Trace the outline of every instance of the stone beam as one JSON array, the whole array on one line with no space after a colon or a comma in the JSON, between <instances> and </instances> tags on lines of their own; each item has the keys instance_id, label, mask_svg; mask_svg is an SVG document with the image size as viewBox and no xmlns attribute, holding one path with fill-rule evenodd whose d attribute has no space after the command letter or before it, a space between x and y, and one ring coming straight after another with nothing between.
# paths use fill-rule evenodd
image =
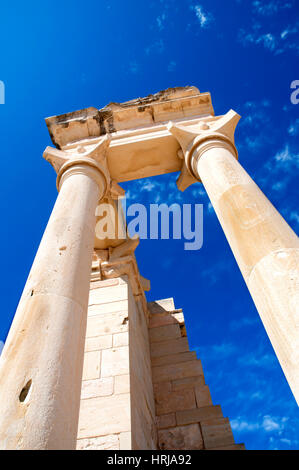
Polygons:
<instances>
[{"instance_id":1,"label":"stone beam","mask_svg":"<svg viewBox=\"0 0 299 470\"><path fill-rule=\"evenodd\" d=\"M107 156L107 162L111 178L117 182L121 182L173 172L181 170L182 162L177 153L180 147L177 141L167 129L167 125L170 120L187 128L201 121L208 121L215 120L210 93L200 93L196 87L178 87L163 91L145 98L140 98L124 103L112 103L101 109L89 108L62 115L47 118L46 121L52 141L57 148L71 153L77 151L78 146L83 145L88 151L97 145L100 137L108 133L112 136Z\"/></svg>"}]
</instances>

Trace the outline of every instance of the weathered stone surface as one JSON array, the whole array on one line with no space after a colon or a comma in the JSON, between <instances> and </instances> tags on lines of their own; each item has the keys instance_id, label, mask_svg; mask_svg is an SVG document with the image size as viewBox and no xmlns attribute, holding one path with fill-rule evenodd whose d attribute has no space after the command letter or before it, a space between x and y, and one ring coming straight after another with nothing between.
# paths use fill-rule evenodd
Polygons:
<instances>
[{"instance_id":1,"label":"weathered stone surface","mask_svg":"<svg viewBox=\"0 0 299 470\"><path fill-rule=\"evenodd\" d=\"M157 425L158 429L162 429L167 428L174 427L176 426L176 422L175 413L168 413L170 414L165 414L157 417L156 422L157 420Z\"/></svg>"},{"instance_id":2,"label":"weathered stone surface","mask_svg":"<svg viewBox=\"0 0 299 470\"><path fill-rule=\"evenodd\" d=\"M193 360L195 361L184 362L176 364L170 364L161 366L153 367L152 371L153 381L154 383L179 379L187 377L192 377L196 375L203 375L202 366L200 360Z\"/></svg>"},{"instance_id":3,"label":"weathered stone surface","mask_svg":"<svg viewBox=\"0 0 299 470\"><path fill-rule=\"evenodd\" d=\"M85 380L96 379L100 377L101 357L101 351L91 351L85 353L84 356L83 374L82 379Z\"/></svg>"},{"instance_id":4,"label":"weathered stone surface","mask_svg":"<svg viewBox=\"0 0 299 470\"><path fill-rule=\"evenodd\" d=\"M129 374L127 374L125 375L115 376L114 381L115 381L114 388L114 392L115 394L128 393L130 392L130 378Z\"/></svg>"},{"instance_id":5,"label":"weathered stone surface","mask_svg":"<svg viewBox=\"0 0 299 470\"><path fill-rule=\"evenodd\" d=\"M192 377L188 377L181 379L174 380L171 382L172 386L172 390L179 390L183 389L199 387L204 386L205 383L203 375L199 375Z\"/></svg>"},{"instance_id":6,"label":"weathered stone surface","mask_svg":"<svg viewBox=\"0 0 299 470\"><path fill-rule=\"evenodd\" d=\"M90 283L90 290L107 287L111 286L115 286L119 284L119 279L108 279L100 281L95 281Z\"/></svg>"},{"instance_id":7,"label":"weathered stone surface","mask_svg":"<svg viewBox=\"0 0 299 470\"><path fill-rule=\"evenodd\" d=\"M81 395L81 400L95 397L108 396L113 394L114 383L112 382L114 381L113 377L109 377L105 378L90 380L83 380L82 384Z\"/></svg>"},{"instance_id":8,"label":"weathered stone surface","mask_svg":"<svg viewBox=\"0 0 299 470\"><path fill-rule=\"evenodd\" d=\"M204 421L213 418L221 418L223 417L221 408L218 404L214 406L210 406L182 411L178 411L176 414L176 418L178 425L182 425Z\"/></svg>"},{"instance_id":9,"label":"weathered stone surface","mask_svg":"<svg viewBox=\"0 0 299 470\"><path fill-rule=\"evenodd\" d=\"M113 335L113 347L115 348L119 347L126 346L128 345L129 337L127 332L122 332L124 333L117 333Z\"/></svg>"},{"instance_id":10,"label":"weathered stone surface","mask_svg":"<svg viewBox=\"0 0 299 470\"><path fill-rule=\"evenodd\" d=\"M119 434L119 449L122 450L132 450L132 437L131 432L123 432Z\"/></svg>"},{"instance_id":11,"label":"weathered stone surface","mask_svg":"<svg viewBox=\"0 0 299 470\"><path fill-rule=\"evenodd\" d=\"M211 449L206 449L209 450L246 450L245 446L242 442L241 444L236 444L225 446L216 447Z\"/></svg>"},{"instance_id":12,"label":"weathered stone surface","mask_svg":"<svg viewBox=\"0 0 299 470\"><path fill-rule=\"evenodd\" d=\"M221 446L226 446L234 444L234 440L230 424L228 418L222 418L220 419L214 419L204 420L201 422L201 426L205 447L205 448L210 449L215 448Z\"/></svg>"},{"instance_id":13,"label":"weathered stone surface","mask_svg":"<svg viewBox=\"0 0 299 470\"><path fill-rule=\"evenodd\" d=\"M95 315L88 317L87 325L86 338L97 337L103 335L127 331L128 329L128 314L126 308L113 313L100 315Z\"/></svg>"},{"instance_id":14,"label":"weathered stone surface","mask_svg":"<svg viewBox=\"0 0 299 470\"><path fill-rule=\"evenodd\" d=\"M112 335L107 334L107 335L98 336L89 338L86 338L85 347L85 352L100 350L104 349L108 349L112 347Z\"/></svg>"},{"instance_id":15,"label":"weathered stone surface","mask_svg":"<svg viewBox=\"0 0 299 470\"><path fill-rule=\"evenodd\" d=\"M159 313L163 313L166 311L171 311L175 310L174 302L173 298L169 298L167 299L163 299L152 302L148 302L148 308L151 314Z\"/></svg>"},{"instance_id":16,"label":"weathered stone surface","mask_svg":"<svg viewBox=\"0 0 299 470\"><path fill-rule=\"evenodd\" d=\"M195 395L193 390L187 390L189 389L168 393L170 392L161 393L157 396L156 394L156 413L158 416L160 415L178 411L181 410L188 410L192 409L196 407Z\"/></svg>"},{"instance_id":17,"label":"weathered stone surface","mask_svg":"<svg viewBox=\"0 0 299 470\"><path fill-rule=\"evenodd\" d=\"M178 312L180 313L174 313L168 314L170 313L164 314L166 313L152 315L149 322L149 328L153 328L157 327L164 326L171 324L184 324L184 316L182 312Z\"/></svg>"},{"instance_id":18,"label":"weathered stone surface","mask_svg":"<svg viewBox=\"0 0 299 470\"><path fill-rule=\"evenodd\" d=\"M212 401L209 388L207 385L202 385L204 386L196 387L195 389L195 393L197 406L198 408L212 405Z\"/></svg>"},{"instance_id":19,"label":"weathered stone surface","mask_svg":"<svg viewBox=\"0 0 299 470\"><path fill-rule=\"evenodd\" d=\"M163 341L172 340L170 339L180 338L181 336L180 328L178 324L173 324L169 325L153 328L149 330L149 335L150 341L151 343Z\"/></svg>"},{"instance_id":20,"label":"weathered stone surface","mask_svg":"<svg viewBox=\"0 0 299 470\"><path fill-rule=\"evenodd\" d=\"M126 347L116 348L104 350L102 352L102 364L101 377L106 377L119 375L128 374L129 370L129 349L126 345Z\"/></svg>"},{"instance_id":21,"label":"weathered stone surface","mask_svg":"<svg viewBox=\"0 0 299 470\"><path fill-rule=\"evenodd\" d=\"M78 439L77 442L77 450L119 450L120 448L118 435L108 435L106 436L98 437L86 439Z\"/></svg>"},{"instance_id":22,"label":"weathered stone surface","mask_svg":"<svg viewBox=\"0 0 299 470\"><path fill-rule=\"evenodd\" d=\"M185 352L189 351L189 346L188 341L186 337L180 337L173 340L160 342L156 343L151 343L150 348L152 357L156 357L161 356Z\"/></svg>"},{"instance_id":23,"label":"weathered stone surface","mask_svg":"<svg viewBox=\"0 0 299 470\"><path fill-rule=\"evenodd\" d=\"M165 429L158 431L159 440L159 444L161 449L174 450L199 450L203 449L203 441L198 423L185 426L181 426L169 429Z\"/></svg>"},{"instance_id":24,"label":"weathered stone surface","mask_svg":"<svg viewBox=\"0 0 299 470\"><path fill-rule=\"evenodd\" d=\"M104 305L108 303L126 300L128 297L128 290L127 285L123 284L125 285L120 285L91 290L89 296L89 309L93 305Z\"/></svg>"},{"instance_id":25,"label":"weathered stone surface","mask_svg":"<svg viewBox=\"0 0 299 470\"><path fill-rule=\"evenodd\" d=\"M103 315L110 314L127 311L127 302L126 300L123 300L119 301L112 301L102 304L93 304L88 307L88 316L91 317L97 315L101 316Z\"/></svg>"},{"instance_id":26,"label":"weathered stone surface","mask_svg":"<svg viewBox=\"0 0 299 470\"><path fill-rule=\"evenodd\" d=\"M170 394L172 390L172 387L171 382L158 382L160 383L155 383L153 384L155 397L159 397L160 394L164 395L166 393Z\"/></svg>"},{"instance_id":27,"label":"weathered stone surface","mask_svg":"<svg viewBox=\"0 0 299 470\"><path fill-rule=\"evenodd\" d=\"M196 352L192 351L188 351L181 353L177 354L173 354L164 356L152 357L152 366L157 366L161 365L174 364L182 362L185 362L197 359L196 354Z\"/></svg>"},{"instance_id":28,"label":"weathered stone surface","mask_svg":"<svg viewBox=\"0 0 299 470\"><path fill-rule=\"evenodd\" d=\"M106 397L99 397L81 401L78 432L78 438L96 437L100 435L106 435L130 431L131 425L130 414L131 416L130 398L130 394L122 394Z\"/></svg>"}]
</instances>

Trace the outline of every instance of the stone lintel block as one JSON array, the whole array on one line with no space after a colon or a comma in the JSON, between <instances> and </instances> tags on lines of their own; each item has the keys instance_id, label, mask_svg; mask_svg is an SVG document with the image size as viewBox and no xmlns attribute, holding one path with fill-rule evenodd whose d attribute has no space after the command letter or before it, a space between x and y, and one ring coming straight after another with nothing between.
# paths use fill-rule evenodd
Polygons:
<instances>
[{"instance_id":1,"label":"stone lintel block","mask_svg":"<svg viewBox=\"0 0 299 470\"><path fill-rule=\"evenodd\" d=\"M173 340L160 342L156 343L152 343L150 346L151 352L151 356L154 357L163 356L167 355L180 353L189 351L189 346L188 341L186 337L180 337Z\"/></svg>"},{"instance_id":2,"label":"stone lintel block","mask_svg":"<svg viewBox=\"0 0 299 470\"><path fill-rule=\"evenodd\" d=\"M203 440L201 435L200 428L198 424L191 424L186 426L178 426L174 428L159 430L158 433L159 441L159 445L161 449L174 450L203 450Z\"/></svg>"},{"instance_id":3,"label":"stone lintel block","mask_svg":"<svg viewBox=\"0 0 299 470\"><path fill-rule=\"evenodd\" d=\"M106 377L117 376L127 374L129 374L129 350L128 345L124 347L116 348L104 350L102 352L102 358L101 377Z\"/></svg>"},{"instance_id":4,"label":"stone lintel block","mask_svg":"<svg viewBox=\"0 0 299 470\"><path fill-rule=\"evenodd\" d=\"M118 435L114 434L112 435L108 435L104 436L85 439L78 439L77 442L77 450L120 450L119 439Z\"/></svg>"},{"instance_id":5,"label":"stone lintel block","mask_svg":"<svg viewBox=\"0 0 299 470\"><path fill-rule=\"evenodd\" d=\"M158 327L149 329L149 335L150 341L151 343L165 341L181 337L181 333L179 324L173 324L171 325L162 326Z\"/></svg>"},{"instance_id":6,"label":"stone lintel block","mask_svg":"<svg viewBox=\"0 0 299 470\"><path fill-rule=\"evenodd\" d=\"M149 321L149 326L150 330L152 328L169 325L170 324L184 324L184 316L182 312L178 312L180 313L176 313L156 314L151 317Z\"/></svg>"},{"instance_id":7,"label":"stone lintel block","mask_svg":"<svg viewBox=\"0 0 299 470\"><path fill-rule=\"evenodd\" d=\"M169 392L160 393L159 395L155 397L156 401L156 414L157 416L182 410L189 410L197 407L196 406L195 395L193 390L187 390L181 390L174 392L169 393Z\"/></svg>"},{"instance_id":8,"label":"stone lintel block","mask_svg":"<svg viewBox=\"0 0 299 470\"><path fill-rule=\"evenodd\" d=\"M175 413L168 413L170 414L166 414L159 416L158 415L156 419L157 427L158 429L162 429L166 428L175 427L176 425L176 420Z\"/></svg>"},{"instance_id":9,"label":"stone lintel block","mask_svg":"<svg viewBox=\"0 0 299 470\"><path fill-rule=\"evenodd\" d=\"M203 375L202 366L200 360L194 360L192 361L179 363L153 367L152 370L153 383L156 383L166 381L170 381L187 377L192 377L198 375Z\"/></svg>"},{"instance_id":10,"label":"stone lintel block","mask_svg":"<svg viewBox=\"0 0 299 470\"><path fill-rule=\"evenodd\" d=\"M231 428L230 423L228 418L227 418L201 420L201 426L205 447L205 448L210 449L215 448L221 446L226 446L234 444L234 439Z\"/></svg>"},{"instance_id":11,"label":"stone lintel block","mask_svg":"<svg viewBox=\"0 0 299 470\"><path fill-rule=\"evenodd\" d=\"M192 351L188 351L182 353L156 357L153 357L151 362L153 367L156 366L163 365L172 364L189 361L193 360L197 360L196 353L197 352Z\"/></svg>"},{"instance_id":12,"label":"stone lintel block","mask_svg":"<svg viewBox=\"0 0 299 470\"><path fill-rule=\"evenodd\" d=\"M88 338L86 339L85 346L85 352L94 351L105 349L108 349L112 347L112 335L106 334L108 335L104 335Z\"/></svg>"},{"instance_id":13,"label":"stone lintel block","mask_svg":"<svg viewBox=\"0 0 299 470\"><path fill-rule=\"evenodd\" d=\"M178 425L183 425L192 423L196 423L208 420L214 418L221 418L223 417L221 408L218 404L214 406L210 406L199 408L181 411L176 411L176 418Z\"/></svg>"},{"instance_id":14,"label":"stone lintel block","mask_svg":"<svg viewBox=\"0 0 299 470\"><path fill-rule=\"evenodd\" d=\"M209 388L207 385L202 385L204 386L198 386L195 388L195 392L197 407L199 408L212 405L212 401Z\"/></svg>"},{"instance_id":15,"label":"stone lintel block","mask_svg":"<svg viewBox=\"0 0 299 470\"><path fill-rule=\"evenodd\" d=\"M130 375L128 374L123 375L115 376L114 381L114 393L116 394L129 393L130 391Z\"/></svg>"},{"instance_id":16,"label":"stone lintel block","mask_svg":"<svg viewBox=\"0 0 299 470\"><path fill-rule=\"evenodd\" d=\"M84 358L83 371L82 380L87 380L96 379L100 377L101 351L89 351L91 352L87 352L84 354Z\"/></svg>"},{"instance_id":17,"label":"stone lintel block","mask_svg":"<svg viewBox=\"0 0 299 470\"><path fill-rule=\"evenodd\" d=\"M198 375L200 376L188 377L172 381L171 383L172 387L172 390L176 391L177 390L193 388L197 387L201 387L205 385L204 376L202 375Z\"/></svg>"},{"instance_id":18,"label":"stone lintel block","mask_svg":"<svg viewBox=\"0 0 299 470\"><path fill-rule=\"evenodd\" d=\"M90 380L83 380L82 382L81 395L81 399L87 399L91 398L104 396L108 396L113 394L114 386L114 381L113 377L108 377L106 378Z\"/></svg>"}]
</instances>

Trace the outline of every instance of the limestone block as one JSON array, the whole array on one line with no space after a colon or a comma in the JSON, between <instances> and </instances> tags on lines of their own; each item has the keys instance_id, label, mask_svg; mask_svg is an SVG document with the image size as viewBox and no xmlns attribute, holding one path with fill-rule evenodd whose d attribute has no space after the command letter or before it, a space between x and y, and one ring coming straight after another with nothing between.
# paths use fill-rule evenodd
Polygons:
<instances>
[{"instance_id":1,"label":"limestone block","mask_svg":"<svg viewBox=\"0 0 299 470\"><path fill-rule=\"evenodd\" d=\"M108 335L103 335L95 337L87 338L86 337L85 348L85 352L100 350L104 349L108 349L112 347L112 335L106 334Z\"/></svg>"},{"instance_id":2,"label":"limestone block","mask_svg":"<svg viewBox=\"0 0 299 470\"><path fill-rule=\"evenodd\" d=\"M180 338L181 334L179 325L178 324L174 324L172 325L168 325L150 329L149 332L150 343L169 340L177 338Z\"/></svg>"},{"instance_id":3,"label":"limestone block","mask_svg":"<svg viewBox=\"0 0 299 470\"><path fill-rule=\"evenodd\" d=\"M188 410L192 409L196 407L195 395L193 390L187 390L181 390L174 392L168 393L170 392L161 393L157 396L156 394L156 412L157 416L181 410Z\"/></svg>"},{"instance_id":4,"label":"limestone block","mask_svg":"<svg viewBox=\"0 0 299 470\"><path fill-rule=\"evenodd\" d=\"M198 359L193 361L185 362L174 364L170 364L161 366L153 367L152 372L153 381L154 383L166 381L179 379L187 377L192 377L198 375L203 375L203 372L201 363Z\"/></svg>"},{"instance_id":5,"label":"limestone block","mask_svg":"<svg viewBox=\"0 0 299 470\"><path fill-rule=\"evenodd\" d=\"M148 309L151 314L160 313L164 313L167 311L171 311L175 310L174 302L174 298L170 298L166 299L163 299L147 303Z\"/></svg>"},{"instance_id":6,"label":"limestone block","mask_svg":"<svg viewBox=\"0 0 299 470\"><path fill-rule=\"evenodd\" d=\"M158 429L162 429L167 428L174 427L176 426L176 422L175 413L168 413L170 414L166 414L158 416L156 420L157 426Z\"/></svg>"},{"instance_id":7,"label":"limestone block","mask_svg":"<svg viewBox=\"0 0 299 470\"><path fill-rule=\"evenodd\" d=\"M122 348L108 349L102 351L102 364L101 377L107 377L119 375L128 374L129 372L129 347L120 347Z\"/></svg>"},{"instance_id":8,"label":"limestone block","mask_svg":"<svg viewBox=\"0 0 299 470\"><path fill-rule=\"evenodd\" d=\"M94 305L104 304L112 302L127 300L128 296L128 288L126 284L123 285L120 285L91 290L89 296L89 306Z\"/></svg>"},{"instance_id":9,"label":"limestone block","mask_svg":"<svg viewBox=\"0 0 299 470\"><path fill-rule=\"evenodd\" d=\"M113 394L114 385L113 381L114 381L113 377L108 377L106 378L90 380L83 380L82 384L81 395L81 399L86 399L95 397L108 396Z\"/></svg>"},{"instance_id":10,"label":"limestone block","mask_svg":"<svg viewBox=\"0 0 299 470\"><path fill-rule=\"evenodd\" d=\"M102 315L111 313L127 311L128 305L128 304L127 300L121 300L119 301L111 302L107 302L103 304L97 304L95 305L93 304L88 307L88 316L91 317L95 315Z\"/></svg>"},{"instance_id":11,"label":"limestone block","mask_svg":"<svg viewBox=\"0 0 299 470\"><path fill-rule=\"evenodd\" d=\"M119 450L132 450L132 436L131 432L123 432L119 434Z\"/></svg>"},{"instance_id":12,"label":"limestone block","mask_svg":"<svg viewBox=\"0 0 299 470\"><path fill-rule=\"evenodd\" d=\"M155 314L151 316L149 323L149 328L153 328L163 326L170 324L183 324L184 322L184 316L182 312L178 312L180 313Z\"/></svg>"},{"instance_id":13,"label":"limestone block","mask_svg":"<svg viewBox=\"0 0 299 470\"><path fill-rule=\"evenodd\" d=\"M101 352L102 351L91 351L85 353L84 356L83 374L82 379L85 380L96 379L100 377Z\"/></svg>"},{"instance_id":14,"label":"limestone block","mask_svg":"<svg viewBox=\"0 0 299 470\"><path fill-rule=\"evenodd\" d=\"M107 280L98 281L94 281L90 283L90 290L107 287L119 285L120 284L119 279L105 279Z\"/></svg>"},{"instance_id":15,"label":"limestone block","mask_svg":"<svg viewBox=\"0 0 299 470\"><path fill-rule=\"evenodd\" d=\"M195 389L195 393L197 406L198 408L212 405L212 401L209 388L207 385L202 385L204 386L196 387Z\"/></svg>"},{"instance_id":16,"label":"limestone block","mask_svg":"<svg viewBox=\"0 0 299 470\"><path fill-rule=\"evenodd\" d=\"M120 447L119 442L119 437L115 434L113 435L109 435L105 436L86 439L78 439L77 442L77 450L119 450Z\"/></svg>"},{"instance_id":17,"label":"limestone block","mask_svg":"<svg viewBox=\"0 0 299 470\"><path fill-rule=\"evenodd\" d=\"M210 406L194 409L179 411L176 413L176 417L178 425L182 425L199 422L208 420L214 418L221 418L223 417L221 408L218 404L214 406Z\"/></svg>"},{"instance_id":18,"label":"limestone block","mask_svg":"<svg viewBox=\"0 0 299 470\"><path fill-rule=\"evenodd\" d=\"M161 449L174 450L203 450L203 440L201 434L200 429L198 424L192 424L190 425L177 427L158 431L159 440L159 444Z\"/></svg>"},{"instance_id":19,"label":"limestone block","mask_svg":"<svg viewBox=\"0 0 299 470\"><path fill-rule=\"evenodd\" d=\"M185 352L189 351L189 347L187 338L185 337L181 337L173 340L160 342L158 343L153 343L150 345L151 355L152 357L156 357L161 356Z\"/></svg>"},{"instance_id":20,"label":"limestone block","mask_svg":"<svg viewBox=\"0 0 299 470\"><path fill-rule=\"evenodd\" d=\"M107 397L99 397L81 401L78 432L78 438L82 438L102 436L123 432L129 432L131 425L130 394L122 394L120 395L114 395Z\"/></svg>"},{"instance_id":21,"label":"limestone block","mask_svg":"<svg viewBox=\"0 0 299 470\"><path fill-rule=\"evenodd\" d=\"M122 311L105 315L96 315L88 318L86 336L87 338L99 336L109 334L127 331L128 329L128 314L126 310Z\"/></svg>"},{"instance_id":22,"label":"limestone block","mask_svg":"<svg viewBox=\"0 0 299 470\"><path fill-rule=\"evenodd\" d=\"M172 364L189 361L197 359L196 354L196 352L192 351L187 351L189 352L185 352L177 354L173 354L164 356L154 357L152 359L152 366L156 366L163 365Z\"/></svg>"},{"instance_id":23,"label":"limestone block","mask_svg":"<svg viewBox=\"0 0 299 470\"><path fill-rule=\"evenodd\" d=\"M172 390L178 390L192 388L197 387L201 387L205 384L203 375L199 375L199 376L192 377L188 377L181 379L175 380L171 382L172 386Z\"/></svg>"},{"instance_id":24,"label":"limestone block","mask_svg":"<svg viewBox=\"0 0 299 470\"><path fill-rule=\"evenodd\" d=\"M114 393L116 394L129 393L130 391L130 378L129 374L124 374L126 375L115 376L114 381L115 381L114 388Z\"/></svg>"},{"instance_id":25,"label":"limestone block","mask_svg":"<svg viewBox=\"0 0 299 470\"><path fill-rule=\"evenodd\" d=\"M172 389L172 387L171 382L158 382L160 383L155 383L153 384L154 392L155 397L159 397L159 395L167 393L171 393Z\"/></svg>"},{"instance_id":26,"label":"limestone block","mask_svg":"<svg viewBox=\"0 0 299 470\"><path fill-rule=\"evenodd\" d=\"M113 335L113 347L115 348L119 347L126 346L128 345L129 337L127 332L122 332L124 333L117 333Z\"/></svg>"},{"instance_id":27,"label":"limestone block","mask_svg":"<svg viewBox=\"0 0 299 470\"><path fill-rule=\"evenodd\" d=\"M209 419L201 422L201 426L205 447L205 448L209 449L226 446L234 444L234 439L228 417L219 419Z\"/></svg>"}]
</instances>

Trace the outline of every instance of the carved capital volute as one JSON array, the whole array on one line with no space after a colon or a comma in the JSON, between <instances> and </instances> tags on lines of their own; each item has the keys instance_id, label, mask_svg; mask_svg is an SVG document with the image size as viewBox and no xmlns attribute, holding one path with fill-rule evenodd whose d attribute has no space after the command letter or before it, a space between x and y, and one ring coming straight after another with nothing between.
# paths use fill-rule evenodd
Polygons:
<instances>
[{"instance_id":1,"label":"carved capital volute","mask_svg":"<svg viewBox=\"0 0 299 470\"><path fill-rule=\"evenodd\" d=\"M237 159L238 155L234 140L234 135L235 129L240 117L235 111L230 110L227 114L213 121L202 121L194 126L182 127L170 122L167 127L169 131L178 141L181 147L178 156L183 159L181 173L177 181L178 189L183 191L189 186L200 179L197 173L197 163L199 159L208 149L216 147L228 148Z\"/></svg>"}]
</instances>

